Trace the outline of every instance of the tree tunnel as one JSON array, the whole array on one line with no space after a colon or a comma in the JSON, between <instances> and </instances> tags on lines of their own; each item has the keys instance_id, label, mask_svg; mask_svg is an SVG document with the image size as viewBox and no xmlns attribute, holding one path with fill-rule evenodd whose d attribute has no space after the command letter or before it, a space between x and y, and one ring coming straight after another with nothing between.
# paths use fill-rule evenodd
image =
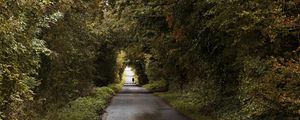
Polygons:
<instances>
[{"instance_id":1,"label":"tree tunnel","mask_svg":"<svg viewBox=\"0 0 300 120\"><path fill-rule=\"evenodd\" d=\"M0 120L6 120L31 119L35 117L44 117L52 111L52 117L58 117L60 112L70 112L69 110L82 110L73 108L90 102L99 103L95 98L107 101L118 87L110 87L119 83L122 78L122 74L130 67L135 71L137 83L154 92L165 92L162 96L184 111L193 116L202 115L213 116L217 119L241 119L245 120L272 119L299 119L300 99L299 85L300 51L299 42L300 4L298 0L285 1L281 0L145 0L0 0ZM97 93L108 93L99 97ZM53 111L62 108L58 113ZM72 116L70 113L63 116ZM77 112L83 113L89 110Z\"/></svg>"}]
</instances>

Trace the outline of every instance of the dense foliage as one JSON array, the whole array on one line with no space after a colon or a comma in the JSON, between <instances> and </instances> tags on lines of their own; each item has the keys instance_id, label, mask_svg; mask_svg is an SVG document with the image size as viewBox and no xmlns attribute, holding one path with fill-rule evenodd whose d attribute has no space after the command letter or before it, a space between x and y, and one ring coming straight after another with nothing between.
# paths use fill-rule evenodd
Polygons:
<instances>
[{"instance_id":1,"label":"dense foliage","mask_svg":"<svg viewBox=\"0 0 300 120\"><path fill-rule=\"evenodd\" d=\"M0 28L1 46L0 52L1 56L0 61L0 94L1 94L0 98L1 104L0 111L1 118L5 117L8 119L17 119L18 116L24 115L23 110L25 104L33 99L33 89L39 85L39 80L37 79L38 71L37 71L40 67L40 54L46 55L50 55L50 50L46 48L44 40L39 39L37 35L41 33L41 28L46 27L51 23L55 22L61 16L59 12L49 10L48 13L45 9L51 4L46 1L42 2L30 1L1 1L0 6L1 11L0 18L1 24Z\"/></svg>"},{"instance_id":2,"label":"dense foliage","mask_svg":"<svg viewBox=\"0 0 300 120\"><path fill-rule=\"evenodd\" d=\"M12 120L31 118L46 114L50 111L63 107L68 102L82 96L90 95L96 86L105 86L120 79L125 62L136 70L140 84L147 84L151 88L168 88L168 92L185 93L178 97L187 98L184 103L193 104L193 110L199 113L221 119L253 120L258 119L296 119L300 114L300 93L299 89L300 63L299 49L300 39L300 2L295 0L190 0L51 0L0 0L0 40L0 118ZM125 53L128 60L124 61ZM163 87L158 83L164 83Z\"/></svg>"},{"instance_id":3,"label":"dense foliage","mask_svg":"<svg viewBox=\"0 0 300 120\"><path fill-rule=\"evenodd\" d=\"M0 16L0 38L1 36L0 50L0 119L16 120L19 119L30 119L37 117L64 105L68 102L81 96L85 96L91 94L95 85L104 86L119 80L120 76L124 68L124 62L123 58L118 58L120 53L116 43L117 38L111 39L111 33L101 33L106 25L101 23L105 15L105 2L101 0L88 0L84 1L62 0L44 0L40 1L32 0L21 1L17 0L0 0L0 7L1 11ZM98 29L99 25L104 28Z\"/></svg>"}]
</instances>

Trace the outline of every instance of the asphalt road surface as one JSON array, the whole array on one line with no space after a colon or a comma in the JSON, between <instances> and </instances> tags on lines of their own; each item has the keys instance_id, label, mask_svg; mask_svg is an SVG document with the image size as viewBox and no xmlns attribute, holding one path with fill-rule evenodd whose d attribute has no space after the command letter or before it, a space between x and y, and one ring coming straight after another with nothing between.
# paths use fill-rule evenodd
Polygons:
<instances>
[{"instance_id":1,"label":"asphalt road surface","mask_svg":"<svg viewBox=\"0 0 300 120\"><path fill-rule=\"evenodd\" d=\"M145 89L141 87L139 87L134 84L129 80L126 80L125 86L124 86L122 90L118 95L113 98L111 103L106 110L102 118L102 120L190 120L174 109L172 108L168 105L162 100L158 97L153 95Z\"/></svg>"}]
</instances>

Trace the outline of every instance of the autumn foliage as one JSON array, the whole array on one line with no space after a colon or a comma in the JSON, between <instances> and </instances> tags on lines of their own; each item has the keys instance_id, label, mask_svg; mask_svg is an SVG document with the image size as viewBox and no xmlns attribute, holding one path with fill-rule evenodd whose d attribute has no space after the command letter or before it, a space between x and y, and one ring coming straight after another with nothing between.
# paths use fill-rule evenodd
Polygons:
<instances>
[{"instance_id":1,"label":"autumn foliage","mask_svg":"<svg viewBox=\"0 0 300 120\"><path fill-rule=\"evenodd\" d=\"M140 85L148 84L148 88L157 88L158 83L163 83L162 90L179 94L178 98L183 98L180 103L192 106L194 113L210 116L215 119L228 120L242 120L299 119L300 113L300 58L300 36L300 2L295 0L158 0L30 0L0 0L0 119L16 120L21 119L30 119L46 115L50 111L60 108L79 97L90 95L95 90L95 86L105 86L119 80L125 63L135 69ZM126 60L117 59L120 54L126 53Z\"/></svg>"}]
</instances>

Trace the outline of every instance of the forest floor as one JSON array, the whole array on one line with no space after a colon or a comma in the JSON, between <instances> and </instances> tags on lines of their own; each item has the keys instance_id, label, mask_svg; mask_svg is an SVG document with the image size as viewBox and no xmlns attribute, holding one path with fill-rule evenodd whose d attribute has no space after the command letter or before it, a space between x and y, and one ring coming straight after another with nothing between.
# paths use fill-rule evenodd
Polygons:
<instances>
[{"instance_id":1,"label":"forest floor","mask_svg":"<svg viewBox=\"0 0 300 120\"><path fill-rule=\"evenodd\" d=\"M136 86L135 84L130 83L126 82L122 90L118 95L113 98L111 103L106 110L102 118L102 120L190 120L190 119L186 117L167 104L160 98L156 96L155 96L150 92L144 88Z\"/></svg>"}]
</instances>

